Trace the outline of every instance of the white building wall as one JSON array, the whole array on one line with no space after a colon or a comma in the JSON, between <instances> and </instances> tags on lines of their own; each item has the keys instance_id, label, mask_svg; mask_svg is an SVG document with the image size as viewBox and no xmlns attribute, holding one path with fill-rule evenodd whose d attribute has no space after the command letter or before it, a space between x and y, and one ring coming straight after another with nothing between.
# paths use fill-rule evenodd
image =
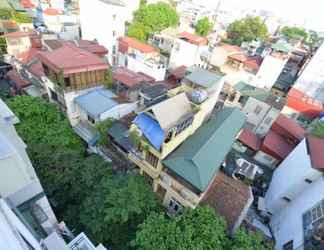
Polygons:
<instances>
[{"instance_id":1,"label":"white building wall","mask_svg":"<svg viewBox=\"0 0 324 250\"><path fill-rule=\"evenodd\" d=\"M272 107L268 104L258 100L252 97L250 97L244 106L242 111L247 115L247 122L248 122L256 127L258 127L261 123L264 118L271 108Z\"/></svg>"},{"instance_id":2,"label":"white building wall","mask_svg":"<svg viewBox=\"0 0 324 250\"><path fill-rule=\"evenodd\" d=\"M113 53L113 47L117 48L117 38L125 35L125 21L132 21L132 14L139 6L139 0L124 1L126 5L125 7L107 3L103 1L99 0L79 0L80 12L80 18L82 34L82 38L85 39L92 40L96 39L99 43L107 48L109 52L108 57L110 63L112 63Z\"/></svg>"},{"instance_id":3,"label":"white building wall","mask_svg":"<svg viewBox=\"0 0 324 250\"><path fill-rule=\"evenodd\" d=\"M283 249L283 245L293 239L294 248L300 247L304 244L303 236L303 224L302 217L305 212L310 209L319 202L324 199L324 182L323 178L321 178L304 188L300 194L283 208L279 210L271 216L271 222L270 224L274 234L276 241L276 249L279 250ZM293 181L289 178L284 180L284 182L277 182L280 180L276 176L276 181L275 183L278 188L282 187L284 183ZM295 174L302 174L302 172L296 171L289 171L293 178ZM302 164L299 165L302 167Z\"/></svg>"},{"instance_id":4,"label":"white building wall","mask_svg":"<svg viewBox=\"0 0 324 250\"><path fill-rule=\"evenodd\" d=\"M266 194L265 199L267 210L272 213L275 214L289 204L289 203L281 198L286 197L292 200L301 195L304 191L308 189L310 184L309 184L304 180L308 179L314 182L319 179L322 175L320 172L312 168L310 158L307 151L306 138L298 144L298 145L288 156L277 168L274 173L272 179L270 186Z\"/></svg>"},{"instance_id":5,"label":"white building wall","mask_svg":"<svg viewBox=\"0 0 324 250\"><path fill-rule=\"evenodd\" d=\"M106 112L100 115L100 121L104 121L105 119L110 118L119 119L127 115L132 112L134 112L137 108L137 102L133 103L126 103L120 104Z\"/></svg>"},{"instance_id":6,"label":"white building wall","mask_svg":"<svg viewBox=\"0 0 324 250\"><path fill-rule=\"evenodd\" d=\"M164 65L160 64L152 64L146 61L141 61L137 60L132 57L128 56L127 59L127 68L135 72L141 72L146 74L152 77L157 81L163 81L165 78L166 72L166 68Z\"/></svg>"},{"instance_id":7,"label":"white building wall","mask_svg":"<svg viewBox=\"0 0 324 250\"><path fill-rule=\"evenodd\" d=\"M40 250L42 249L39 243L26 227L11 210L4 200L0 198L0 250L25 250L29 249L22 237L23 236L26 241L36 250Z\"/></svg>"},{"instance_id":8,"label":"white building wall","mask_svg":"<svg viewBox=\"0 0 324 250\"><path fill-rule=\"evenodd\" d=\"M265 136L270 129L272 125L279 115L280 113L280 111L275 108L271 107L264 117L262 121L260 123L255 129L255 133L261 136L261 137Z\"/></svg>"},{"instance_id":9,"label":"white building wall","mask_svg":"<svg viewBox=\"0 0 324 250\"><path fill-rule=\"evenodd\" d=\"M255 78L252 82L251 84L259 88L264 88L271 89L272 87L275 83L283 69L288 59L284 59L272 56L273 55L267 55L264 59L257 74Z\"/></svg>"},{"instance_id":10,"label":"white building wall","mask_svg":"<svg viewBox=\"0 0 324 250\"><path fill-rule=\"evenodd\" d=\"M198 46L182 40L180 39L176 39L173 46L170 57L169 66L170 69L174 69L178 67L183 65L189 67L194 65L198 66L203 63L201 60L200 56L203 51L207 51L208 50L208 46Z\"/></svg>"}]
</instances>

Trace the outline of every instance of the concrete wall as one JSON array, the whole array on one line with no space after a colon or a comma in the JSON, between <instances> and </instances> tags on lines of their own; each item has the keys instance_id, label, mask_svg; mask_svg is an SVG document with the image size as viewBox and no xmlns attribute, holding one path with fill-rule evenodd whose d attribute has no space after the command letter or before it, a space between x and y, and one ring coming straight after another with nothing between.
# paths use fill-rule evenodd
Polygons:
<instances>
[{"instance_id":1,"label":"concrete wall","mask_svg":"<svg viewBox=\"0 0 324 250\"><path fill-rule=\"evenodd\" d=\"M247 115L247 122L248 122L252 124L257 128L264 118L271 108L271 106L267 104L252 97L250 97L244 106L242 111ZM260 112L258 113L254 112L259 108L260 108Z\"/></svg>"},{"instance_id":2,"label":"concrete wall","mask_svg":"<svg viewBox=\"0 0 324 250\"><path fill-rule=\"evenodd\" d=\"M80 0L79 4L80 6L80 18L82 34L82 38L85 39L92 40L96 39L99 43L107 48L109 52L108 57L110 63L112 63L112 58L113 46L117 46L117 38L125 35L125 21L132 21L132 13L138 8L139 4L139 0L126 1L126 7L119 6L112 4L105 3L99 0Z\"/></svg>"},{"instance_id":3,"label":"concrete wall","mask_svg":"<svg viewBox=\"0 0 324 250\"><path fill-rule=\"evenodd\" d=\"M7 54L17 57L20 54L27 51L31 47L31 43L29 37L25 37L21 38L6 38L7 48Z\"/></svg>"},{"instance_id":4,"label":"concrete wall","mask_svg":"<svg viewBox=\"0 0 324 250\"><path fill-rule=\"evenodd\" d=\"M270 186L265 197L266 206L269 212L274 213L279 211L288 205L286 201L281 198L286 197L292 200L301 195L309 186L305 179L315 181L322 176L320 172L312 168L310 158L307 151L306 142L305 138L288 156L277 168L274 173L272 179Z\"/></svg>"},{"instance_id":5,"label":"concrete wall","mask_svg":"<svg viewBox=\"0 0 324 250\"><path fill-rule=\"evenodd\" d=\"M36 250L40 250L42 249L38 241L30 232L24 224L18 218L12 211L3 199L0 199L0 249L7 250L24 250L29 249L22 237L23 236L26 241Z\"/></svg>"},{"instance_id":6,"label":"concrete wall","mask_svg":"<svg viewBox=\"0 0 324 250\"><path fill-rule=\"evenodd\" d=\"M208 50L208 46L198 46L182 40L180 39L176 39L174 43L174 45L172 49L169 63L169 67L170 69L174 69L178 67L183 65L189 67L194 65L205 64L201 61L200 56L202 52Z\"/></svg>"},{"instance_id":7,"label":"concrete wall","mask_svg":"<svg viewBox=\"0 0 324 250\"><path fill-rule=\"evenodd\" d=\"M152 77L157 81L161 81L165 79L166 72L166 68L164 65L160 64L153 64L147 61L140 61L132 57L128 56L127 57L127 62L128 60L127 67L127 68L135 72L141 72Z\"/></svg>"},{"instance_id":8,"label":"concrete wall","mask_svg":"<svg viewBox=\"0 0 324 250\"><path fill-rule=\"evenodd\" d=\"M252 86L253 85L260 88L264 88L271 89L272 87L275 83L283 69L287 61L287 59L278 58L271 55L267 55L264 59L256 76L252 82Z\"/></svg>"},{"instance_id":9,"label":"concrete wall","mask_svg":"<svg viewBox=\"0 0 324 250\"><path fill-rule=\"evenodd\" d=\"M302 217L304 213L310 209L319 202L324 199L324 182L323 178L321 178L311 184L307 184L308 186L298 196L284 207L272 215L270 224L274 234L276 241L276 249L281 250L284 244L292 240L293 240L294 249L298 247L301 247L304 242L303 237L303 224ZM286 178L285 182L291 182L291 180L298 171L290 171L291 175L291 178ZM283 185L280 183L279 187Z\"/></svg>"}]
</instances>

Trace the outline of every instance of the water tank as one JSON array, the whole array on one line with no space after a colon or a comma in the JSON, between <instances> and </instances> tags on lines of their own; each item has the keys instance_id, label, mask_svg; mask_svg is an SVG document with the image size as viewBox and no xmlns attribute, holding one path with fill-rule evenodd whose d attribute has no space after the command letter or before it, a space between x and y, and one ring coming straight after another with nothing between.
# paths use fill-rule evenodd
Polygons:
<instances>
[{"instance_id":1,"label":"water tank","mask_svg":"<svg viewBox=\"0 0 324 250\"><path fill-rule=\"evenodd\" d=\"M206 100L208 96L208 93L204 90L196 90L194 91L193 91L190 97L191 101L195 103L196 104L200 104Z\"/></svg>"}]
</instances>

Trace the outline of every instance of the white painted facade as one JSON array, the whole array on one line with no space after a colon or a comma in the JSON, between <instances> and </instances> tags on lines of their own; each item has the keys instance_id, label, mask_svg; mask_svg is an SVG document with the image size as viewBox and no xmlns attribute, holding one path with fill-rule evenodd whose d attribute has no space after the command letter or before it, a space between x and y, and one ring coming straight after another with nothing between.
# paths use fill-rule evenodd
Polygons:
<instances>
[{"instance_id":1,"label":"white painted facade","mask_svg":"<svg viewBox=\"0 0 324 250\"><path fill-rule=\"evenodd\" d=\"M201 57L202 52L208 52L208 46L204 45L205 46L199 46L180 39L176 39L172 48L170 57L169 66L170 69L174 69L183 65L188 67L193 66L198 66L203 68L207 68L207 63L202 60Z\"/></svg>"},{"instance_id":2,"label":"white painted facade","mask_svg":"<svg viewBox=\"0 0 324 250\"><path fill-rule=\"evenodd\" d=\"M35 237L21 221L13 212L4 200L5 199L0 199L0 250L25 250L30 249L27 244L31 246L36 250L42 250L41 246L39 242Z\"/></svg>"},{"instance_id":3,"label":"white painted facade","mask_svg":"<svg viewBox=\"0 0 324 250\"><path fill-rule=\"evenodd\" d=\"M274 85L288 60L288 56L287 58L281 57L276 57L272 55L269 55L265 56L259 69L255 77L251 83L251 85L256 86L254 87L262 88L271 89L273 85Z\"/></svg>"},{"instance_id":4,"label":"white painted facade","mask_svg":"<svg viewBox=\"0 0 324 250\"><path fill-rule=\"evenodd\" d=\"M25 36L27 37L11 38L6 38L7 50L7 54L12 56L16 57L20 54L29 50L31 46L31 42L29 36Z\"/></svg>"},{"instance_id":5,"label":"white painted facade","mask_svg":"<svg viewBox=\"0 0 324 250\"><path fill-rule=\"evenodd\" d=\"M117 1L101 0L79 0L80 9L80 17L82 36L83 39L92 40L96 39L100 44L107 48L109 52L108 57L110 63L113 63L113 57L116 56L117 50L117 38L125 35L125 22L130 22L133 17L132 15L134 11L138 9L140 0L124 1L120 1L125 3L121 5L113 4Z\"/></svg>"},{"instance_id":6,"label":"white painted facade","mask_svg":"<svg viewBox=\"0 0 324 250\"><path fill-rule=\"evenodd\" d=\"M268 131L272 125L275 120L276 120L280 113L280 111L267 103L263 102L252 97L250 97L244 106L242 110L247 116L247 122L251 124L253 127L253 131L257 134L261 136L264 136Z\"/></svg>"},{"instance_id":7,"label":"white painted facade","mask_svg":"<svg viewBox=\"0 0 324 250\"><path fill-rule=\"evenodd\" d=\"M317 203L324 199L324 183L323 174L312 167L310 157L307 151L306 138L298 144L298 145L281 164L275 171L269 188L266 194L265 199L266 210L272 214L270 223L276 239L276 248L281 250L284 244L293 239L294 249L303 245L304 241L303 228L303 214Z\"/></svg>"}]
</instances>

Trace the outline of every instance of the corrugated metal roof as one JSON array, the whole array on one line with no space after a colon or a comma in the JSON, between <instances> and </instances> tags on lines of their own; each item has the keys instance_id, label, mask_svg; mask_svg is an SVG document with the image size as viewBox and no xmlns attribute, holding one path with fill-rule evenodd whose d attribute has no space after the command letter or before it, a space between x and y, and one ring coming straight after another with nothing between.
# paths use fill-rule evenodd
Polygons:
<instances>
[{"instance_id":1,"label":"corrugated metal roof","mask_svg":"<svg viewBox=\"0 0 324 250\"><path fill-rule=\"evenodd\" d=\"M185 93L180 93L182 94L177 95L166 100L153 106L150 108L152 111L155 117L159 123L162 129L166 131L177 124L181 118L189 114L192 110L191 105Z\"/></svg>"},{"instance_id":2,"label":"corrugated metal roof","mask_svg":"<svg viewBox=\"0 0 324 250\"><path fill-rule=\"evenodd\" d=\"M82 108L91 116L95 118L99 117L99 115L105 112L118 105L118 103L111 98L115 97L115 95L110 91L105 89L99 89L90 92L84 95L75 98L75 103L76 103Z\"/></svg>"},{"instance_id":3,"label":"corrugated metal roof","mask_svg":"<svg viewBox=\"0 0 324 250\"><path fill-rule=\"evenodd\" d=\"M209 88L213 86L219 82L223 77L223 75L219 75L208 71L208 70L199 69L195 69L192 73L186 76L185 79L186 79L199 85L205 88Z\"/></svg>"},{"instance_id":4,"label":"corrugated metal roof","mask_svg":"<svg viewBox=\"0 0 324 250\"><path fill-rule=\"evenodd\" d=\"M134 122L144 135L154 147L158 150L159 150L164 140L165 134L158 122L148 115L144 113L140 113L135 119Z\"/></svg>"},{"instance_id":5,"label":"corrugated metal roof","mask_svg":"<svg viewBox=\"0 0 324 250\"><path fill-rule=\"evenodd\" d=\"M235 140L237 135L245 123L246 117L238 108L224 108L213 116L196 131L194 135L190 137L173 152L163 161L163 164L201 191L204 191L219 169L226 156L230 150Z\"/></svg>"}]
</instances>

